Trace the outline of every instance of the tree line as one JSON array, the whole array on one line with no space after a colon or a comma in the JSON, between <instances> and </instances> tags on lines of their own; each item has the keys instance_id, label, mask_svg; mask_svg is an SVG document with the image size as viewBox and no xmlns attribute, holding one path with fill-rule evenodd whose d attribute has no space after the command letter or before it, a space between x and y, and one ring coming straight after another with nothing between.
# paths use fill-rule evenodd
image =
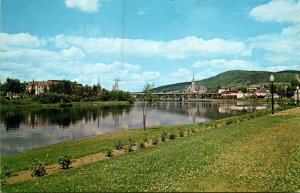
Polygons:
<instances>
[{"instance_id":1,"label":"tree line","mask_svg":"<svg viewBox=\"0 0 300 193\"><path fill-rule=\"evenodd\" d=\"M49 89L44 89L43 93L35 95L35 90L30 91L26 90L26 82L23 83L18 79L7 78L5 82L0 84L0 94L2 102L4 102L4 97L10 95L18 95L18 100L26 98L27 102L33 101L38 102L44 104L48 103L67 102L82 102L105 101L126 101L133 102L133 98L131 93L122 91L110 91L103 88L99 85L92 85L94 86L84 85L84 86L74 81L64 80L60 81L56 84L49 85Z\"/></svg>"}]
</instances>

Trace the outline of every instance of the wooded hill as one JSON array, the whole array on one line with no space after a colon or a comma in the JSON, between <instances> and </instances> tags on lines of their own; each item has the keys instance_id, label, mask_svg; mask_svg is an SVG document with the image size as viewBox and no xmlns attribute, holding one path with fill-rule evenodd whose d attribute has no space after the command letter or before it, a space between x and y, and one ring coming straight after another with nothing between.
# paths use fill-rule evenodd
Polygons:
<instances>
[{"instance_id":1,"label":"wooded hill","mask_svg":"<svg viewBox=\"0 0 300 193\"><path fill-rule=\"evenodd\" d=\"M262 85L269 84L269 78L272 73L275 78L275 84L289 84L292 80L296 79L300 81L300 71L292 70L282 71L278 72L258 71L251 71L235 70L233 71L229 71L221 73L213 77L207 79L196 81L196 84L204 85L210 90L216 91L218 87L219 88L230 88L232 89L240 87L246 87L252 84L260 84ZM185 87L191 84L190 80L189 82L185 82L168 85L162 86L155 88L155 92L181 91L185 91Z\"/></svg>"}]
</instances>

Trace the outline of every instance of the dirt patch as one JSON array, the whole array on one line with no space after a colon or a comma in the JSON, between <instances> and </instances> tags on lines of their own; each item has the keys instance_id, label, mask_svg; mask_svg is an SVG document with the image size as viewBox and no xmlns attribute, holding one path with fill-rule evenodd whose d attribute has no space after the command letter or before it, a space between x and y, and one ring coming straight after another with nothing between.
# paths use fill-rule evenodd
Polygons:
<instances>
[{"instance_id":1,"label":"dirt patch","mask_svg":"<svg viewBox=\"0 0 300 193\"><path fill-rule=\"evenodd\" d=\"M84 165L92 163L106 159L110 159L106 156L106 153L101 152L97 152L99 153L92 154L78 158L72 160L72 162L69 169L73 169L81 166ZM36 177L32 177L31 174L32 173L29 169L24 171L20 171L15 173L10 177L6 179L1 180L5 184L12 184L32 179L36 179ZM61 169L60 169L58 164L54 164L50 165L46 165L45 167L47 176L48 175L50 175L55 174L63 170ZM115 150L112 150L113 154L113 156L118 156L122 155L126 153L126 149L117 150L113 149ZM134 152L135 151L139 149L138 146L133 146L132 148ZM148 147L153 146L152 143L146 143L145 146Z\"/></svg>"}]
</instances>

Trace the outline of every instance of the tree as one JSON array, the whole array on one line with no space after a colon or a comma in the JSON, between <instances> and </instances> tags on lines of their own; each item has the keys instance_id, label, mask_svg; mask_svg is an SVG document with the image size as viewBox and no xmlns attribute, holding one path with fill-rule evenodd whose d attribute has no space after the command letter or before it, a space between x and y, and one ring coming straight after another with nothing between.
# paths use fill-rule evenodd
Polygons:
<instances>
[{"instance_id":1,"label":"tree","mask_svg":"<svg viewBox=\"0 0 300 193\"><path fill-rule=\"evenodd\" d=\"M237 88L238 91L242 91L244 93L248 92L247 91L247 87L243 86L241 86Z\"/></svg>"},{"instance_id":2,"label":"tree","mask_svg":"<svg viewBox=\"0 0 300 193\"><path fill-rule=\"evenodd\" d=\"M143 91L144 95L143 94L141 98L142 100L143 119L143 127L145 131L146 129L146 118L147 114L151 109L152 108L157 105L158 101L157 97L153 95L153 87L155 86L148 83L145 86Z\"/></svg>"},{"instance_id":3,"label":"tree","mask_svg":"<svg viewBox=\"0 0 300 193\"><path fill-rule=\"evenodd\" d=\"M25 91L25 85L24 83L20 83L19 79L15 79L7 78L6 82L1 86L1 89L4 95L7 93L18 94Z\"/></svg>"},{"instance_id":4,"label":"tree","mask_svg":"<svg viewBox=\"0 0 300 193\"><path fill-rule=\"evenodd\" d=\"M281 98L285 96L286 92L286 88L287 88L285 85L281 84L279 85L277 85L276 90L276 92Z\"/></svg>"}]
</instances>

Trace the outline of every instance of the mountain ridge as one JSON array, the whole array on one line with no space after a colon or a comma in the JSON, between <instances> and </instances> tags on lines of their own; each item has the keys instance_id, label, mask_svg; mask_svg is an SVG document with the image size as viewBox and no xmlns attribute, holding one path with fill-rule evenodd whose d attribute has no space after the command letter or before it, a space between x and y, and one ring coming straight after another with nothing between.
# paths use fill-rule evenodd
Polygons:
<instances>
[{"instance_id":1,"label":"mountain ridge","mask_svg":"<svg viewBox=\"0 0 300 193\"><path fill-rule=\"evenodd\" d=\"M272 73L275 78L274 84L288 84L294 79L299 79L300 75L300 71L296 70L287 70L275 72L263 71L255 71L235 70L223 72L215 76L201 80L196 81L196 84L207 86L208 90L215 90L218 88L235 88L248 86L252 84L269 84L269 78ZM156 92L185 91L185 87L191 84L191 80L187 82L183 82L167 85L162 86L154 88L155 93Z\"/></svg>"}]
</instances>

